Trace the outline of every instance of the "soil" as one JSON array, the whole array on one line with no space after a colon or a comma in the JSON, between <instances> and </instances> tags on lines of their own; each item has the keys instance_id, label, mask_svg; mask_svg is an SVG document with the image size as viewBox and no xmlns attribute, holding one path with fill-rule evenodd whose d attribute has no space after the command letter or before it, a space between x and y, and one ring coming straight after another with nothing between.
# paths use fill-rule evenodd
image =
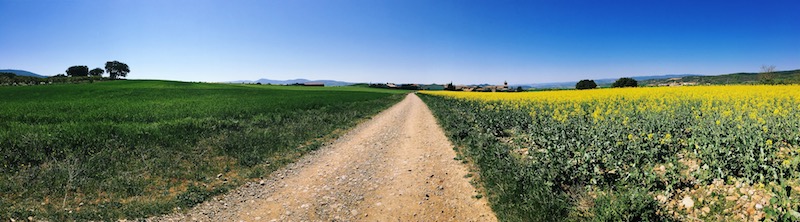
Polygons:
<instances>
[{"instance_id":1,"label":"soil","mask_svg":"<svg viewBox=\"0 0 800 222\"><path fill-rule=\"evenodd\" d=\"M456 153L428 107L414 94L409 94L404 100L356 127L332 143L271 174L261 182L252 182L228 193L199 205L185 213L173 214L149 219L156 221L471 221L497 221L485 198L475 198L479 194L470 183L469 173L465 165L455 159Z\"/></svg>"}]
</instances>

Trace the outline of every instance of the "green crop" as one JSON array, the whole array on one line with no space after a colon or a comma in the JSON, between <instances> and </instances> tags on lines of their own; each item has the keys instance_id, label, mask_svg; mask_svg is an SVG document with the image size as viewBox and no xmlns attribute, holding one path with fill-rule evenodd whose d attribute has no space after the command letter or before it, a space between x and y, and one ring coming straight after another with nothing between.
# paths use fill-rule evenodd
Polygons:
<instances>
[{"instance_id":1,"label":"green crop","mask_svg":"<svg viewBox=\"0 0 800 222\"><path fill-rule=\"evenodd\" d=\"M32 217L56 221L71 220L115 220L121 218L138 218L171 212L179 207L185 209L255 178L261 177L317 147L343 130L399 101L405 91L380 90L355 87L329 87L321 88L193 83L160 81L113 81L91 84L74 84L0 88L0 167L0 219Z\"/></svg>"}]
</instances>

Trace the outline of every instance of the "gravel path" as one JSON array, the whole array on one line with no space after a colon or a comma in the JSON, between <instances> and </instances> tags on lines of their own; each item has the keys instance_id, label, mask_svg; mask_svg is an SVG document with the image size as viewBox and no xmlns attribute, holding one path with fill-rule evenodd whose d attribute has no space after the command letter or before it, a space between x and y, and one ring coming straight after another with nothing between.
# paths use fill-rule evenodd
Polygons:
<instances>
[{"instance_id":1,"label":"gravel path","mask_svg":"<svg viewBox=\"0 0 800 222\"><path fill-rule=\"evenodd\" d=\"M257 183L249 183L242 187L195 207L185 214L174 214L150 219L156 221L386 221L497 221L485 199L473 198L477 193L464 176L469 173L463 164L455 160L455 152L427 106L414 94L409 94L403 101L361 124L331 144L303 157L295 163L273 173L267 179Z\"/></svg>"}]
</instances>

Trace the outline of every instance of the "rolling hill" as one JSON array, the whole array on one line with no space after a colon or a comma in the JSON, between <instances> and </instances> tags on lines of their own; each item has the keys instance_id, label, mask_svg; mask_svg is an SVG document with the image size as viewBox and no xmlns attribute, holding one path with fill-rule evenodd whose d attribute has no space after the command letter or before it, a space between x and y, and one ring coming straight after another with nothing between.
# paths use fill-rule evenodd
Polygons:
<instances>
[{"instance_id":1,"label":"rolling hill","mask_svg":"<svg viewBox=\"0 0 800 222\"><path fill-rule=\"evenodd\" d=\"M795 70L777 71L767 75L759 75L759 73L750 73L744 72L719 75L680 74L659 75L651 76L636 76L631 78L637 80L640 86L648 86L667 85L672 83L696 85L713 85L736 84L755 84L759 83L766 84L800 84L800 69ZM562 82L542 83L511 85L513 87L522 86L523 88L558 89L567 89L574 88L578 80L571 82ZM594 79L599 87L608 87L618 79L609 78L607 79Z\"/></svg>"},{"instance_id":2,"label":"rolling hill","mask_svg":"<svg viewBox=\"0 0 800 222\"><path fill-rule=\"evenodd\" d=\"M709 76L690 76L666 78L652 79L638 82L640 86L676 83L692 83L702 85L710 84L711 85L734 84L774 83L777 84L795 84L800 83L800 69L795 70L777 71L767 75L759 75L759 73L737 73Z\"/></svg>"},{"instance_id":3,"label":"rolling hill","mask_svg":"<svg viewBox=\"0 0 800 222\"><path fill-rule=\"evenodd\" d=\"M541 83L513 85L513 87L521 86L524 88L574 88L578 80L570 82L563 82ZM670 74L666 75L644 76L638 76L630 77L640 82L645 81L657 79L666 79L687 77L694 76L701 76L696 74ZM616 78L608 78L606 79L594 79L595 83L599 86L609 86L617 80Z\"/></svg>"}]
</instances>

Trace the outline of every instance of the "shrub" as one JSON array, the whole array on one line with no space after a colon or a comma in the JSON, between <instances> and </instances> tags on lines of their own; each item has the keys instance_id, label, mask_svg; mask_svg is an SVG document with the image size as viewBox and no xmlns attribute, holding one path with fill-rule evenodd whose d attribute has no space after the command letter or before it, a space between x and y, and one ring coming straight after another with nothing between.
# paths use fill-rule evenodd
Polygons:
<instances>
[{"instance_id":1,"label":"shrub","mask_svg":"<svg viewBox=\"0 0 800 222\"><path fill-rule=\"evenodd\" d=\"M656 213L659 208L658 202L652 196L648 194L646 189L640 188L630 188L632 189L619 190L615 192L610 192L602 195L598 195L593 210L593 221L666 221L666 219Z\"/></svg>"},{"instance_id":2,"label":"shrub","mask_svg":"<svg viewBox=\"0 0 800 222\"><path fill-rule=\"evenodd\" d=\"M636 87L638 86L638 82L634 79L625 77L617 80L612 84L612 87Z\"/></svg>"},{"instance_id":3,"label":"shrub","mask_svg":"<svg viewBox=\"0 0 800 222\"><path fill-rule=\"evenodd\" d=\"M576 89L582 90L583 89L593 89L597 87L597 84L592 80L587 79L583 80L580 80L576 85Z\"/></svg>"},{"instance_id":4,"label":"shrub","mask_svg":"<svg viewBox=\"0 0 800 222\"><path fill-rule=\"evenodd\" d=\"M178 201L180 206L187 207L187 208L192 207L199 203L201 203L210 196L213 194L211 192L198 186L190 185L187 190L187 191L177 196Z\"/></svg>"}]
</instances>

